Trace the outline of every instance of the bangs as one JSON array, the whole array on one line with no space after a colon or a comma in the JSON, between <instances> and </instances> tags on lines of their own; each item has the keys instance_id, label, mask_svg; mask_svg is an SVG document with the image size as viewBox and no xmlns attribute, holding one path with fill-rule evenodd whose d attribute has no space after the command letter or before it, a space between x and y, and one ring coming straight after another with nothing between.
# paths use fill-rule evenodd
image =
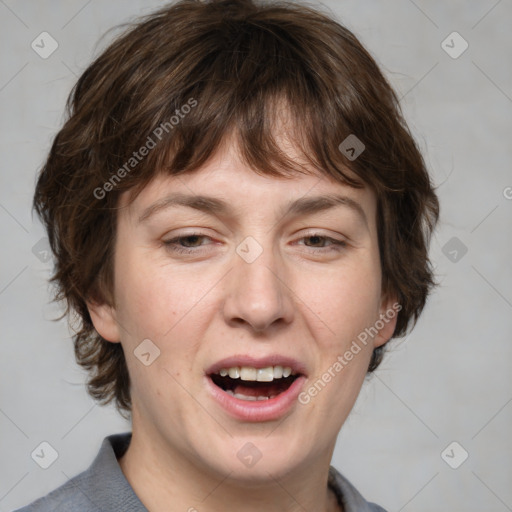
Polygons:
<instances>
[{"instance_id":1,"label":"bangs","mask_svg":"<svg viewBox=\"0 0 512 512\"><path fill-rule=\"evenodd\" d=\"M118 147L125 150L117 152L117 161L108 166L115 171L132 153L152 140L148 154L132 173L115 187L119 191L130 189L133 199L156 174L176 175L197 170L226 142L233 141L242 160L257 173L286 178L303 173L319 172L345 184L359 188L366 183L361 172L365 167L361 161L356 166L337 148L346 137L361 129L355 125L362 120L359 112L354 111L355 101L351 96L351 83L340 79L339 70L333 70L333 63L309 51L307 41L293 39L293 31L248 21L241 22L229 26L231 28L220 37L214 26L198 40L191 40L180 56L173 56L172 71L168 62L156 63L136 93L141 95L141 102L132 96L132 108L125 112L127 118L118 124L123 129L117 131ZM113 147L113 140L109 137L104 140L105 146ZM297 39L305 38L305 33L297 33ZM212 45L204 44L210 37Z\"/></svg>"}]
</instances>

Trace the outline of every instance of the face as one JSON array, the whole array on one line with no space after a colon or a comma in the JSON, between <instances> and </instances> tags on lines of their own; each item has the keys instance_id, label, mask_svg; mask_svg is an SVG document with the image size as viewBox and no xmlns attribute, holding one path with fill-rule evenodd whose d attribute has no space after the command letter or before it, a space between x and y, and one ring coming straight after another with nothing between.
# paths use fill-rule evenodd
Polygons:
<instances>
[{"instance_id":1,"label":"face","mask_svg":"<svg viewBox=\"0 0 512 512\"><path fill-rule=\"evenodd\" d=\"M115 307L89 305L95 327L106 340L122 343L132 383L133 431L155 449L202 471L254 481L329 462L338 433L354 403L363 382L373 349L387 341L394 331L395 319L380 320L394 303L383 299L376 222L376 196L368 189L353 189L313 172L288 179L259 176L239 159L233 145L223 148L199 170L177 177L161 176L154 179L128 207L126 195L121 198L115 254Z\"/></svg>"}]
</instances>

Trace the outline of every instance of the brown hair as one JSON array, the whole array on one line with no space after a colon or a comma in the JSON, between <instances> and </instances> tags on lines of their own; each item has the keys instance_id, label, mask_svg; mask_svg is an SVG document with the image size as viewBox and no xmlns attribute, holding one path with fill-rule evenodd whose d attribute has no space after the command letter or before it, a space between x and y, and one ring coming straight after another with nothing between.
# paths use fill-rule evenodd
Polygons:
<instances>
[{"instance_id":1,"label":"brown hair","mask_svg":"<svg viewBox=\"0 0 512 512\"><path fill-rule=\"evenodd\" d=\"M281 151L275 137L276 105L285 104L293 129L293 141L307 163L342 183L356 187L369 186L377 193L377 219L383 290L396 296L401 307L393 337L401 336L417 321L434 281L428 254L429 239L439 216L439 204L422 157L401 114L399 100L370 55L348 29L314 9L288 2L260 3L250 0L181 0L129 26L81 75L67 102L68 119L57 135L37 182L33 205L46 227L56 264L52 280L56 285L55 300L65 300L67 314L75 313L80 323L73 338L77 362L89 371L88 392L104 404L114 400L120 413L131 411L130 380L121 343L106 342L94 329L85 300L113 303L113 256L119 193L129 190L133 197L159 173L178 174L195 170L208 159L229 134L235 134L243 158L258 173L286 177L305 170ZM355 159L339 145L351 134L364 143L364 151ZM368 372L372 371L381 363L383 347L374 350Z\"/></svg>"}]
</instances>

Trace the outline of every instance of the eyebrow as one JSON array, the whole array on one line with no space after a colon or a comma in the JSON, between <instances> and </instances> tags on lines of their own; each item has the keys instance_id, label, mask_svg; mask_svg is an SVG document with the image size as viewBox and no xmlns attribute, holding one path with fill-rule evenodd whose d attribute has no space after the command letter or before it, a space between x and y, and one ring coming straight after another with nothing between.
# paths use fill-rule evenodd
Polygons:
<instances>
[{"instance_id":1,"label":"eyebrow","mask_svg":"<svg viewBox=\"0 0 512 512\"><path fill-rule=\"evenodd\" d=\"M158 212L171 207L182 206L192 208L216 216L234 216L234 210L228 203L221 199L209 196L201 195L190 195L179 193L173 193L157 201L145 209L140 216L138 222L142 223ZM348 196L332 194L310 197L302 197L285 205L281 212L281 216L312 214L328 210L340 206L344 206L352 210L357 214L368 228L368 220L364 210L358 202Z\"/></svg>"}]
</instances>

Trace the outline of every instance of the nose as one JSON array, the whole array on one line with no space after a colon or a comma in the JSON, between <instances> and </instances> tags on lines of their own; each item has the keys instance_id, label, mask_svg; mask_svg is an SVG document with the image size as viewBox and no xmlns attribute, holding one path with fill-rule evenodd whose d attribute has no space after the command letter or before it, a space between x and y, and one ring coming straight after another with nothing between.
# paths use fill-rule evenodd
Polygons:
<instances>
[{"instance_id":1,"label":"nose","mask_svg":"<svg viewBox=\"0 0 512 512\"><path fill-rule=\"evenodd\" d=\"M225 321L232 326L245 326L254 332L261 333L281 327L292 322L294 313L293 293L289 277L282 259L270 246L264 247L262 251L254 262L239 255L244 253L235 253L233 257L234 263L233 271L229 272L224 305L224 313Z\"/></svg>"}]
</instances>

